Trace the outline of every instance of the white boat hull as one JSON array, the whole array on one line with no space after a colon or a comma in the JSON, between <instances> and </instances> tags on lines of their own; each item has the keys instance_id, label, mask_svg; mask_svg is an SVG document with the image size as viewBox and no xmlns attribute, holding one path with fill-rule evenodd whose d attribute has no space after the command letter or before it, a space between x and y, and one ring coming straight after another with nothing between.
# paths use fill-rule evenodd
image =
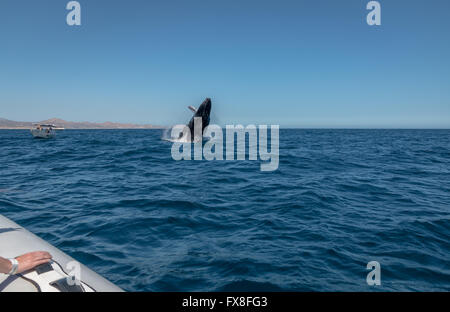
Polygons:
<instances>
[{"instance_id":1,"label":"white boat hull","mask_svg":"<svg viewBox=\"0 0 450 312\"><path fill-rule=\"evenodd\" d=\"M118 292L122 291L121 289L107 280L83 265L77 262L71 257L2 215L0 215L0 256L4 258L12 258L32 251L36 251L40 250L49 252L53 257L50 270L43 273L34 269L24 273L11 276L0 273L0 292L61 292L61 290L54 286L54 282L62 279L66 280L73 270L74 263L79 266L80 279L83 291L88 292L96 291L99 292Z\"/></svg>"},{"instance_id":2,"label":"white boat hull","mask_svg":"<svg viewBox=\"0 0 450 312\"><path fill-rule=\"evenodd\" d=\"M51 138L55 136L55 131L52 129L31 129L31 134L32 132L33 137L38 138L42 138L46 139Z\"/></svg>"}]
</instances>

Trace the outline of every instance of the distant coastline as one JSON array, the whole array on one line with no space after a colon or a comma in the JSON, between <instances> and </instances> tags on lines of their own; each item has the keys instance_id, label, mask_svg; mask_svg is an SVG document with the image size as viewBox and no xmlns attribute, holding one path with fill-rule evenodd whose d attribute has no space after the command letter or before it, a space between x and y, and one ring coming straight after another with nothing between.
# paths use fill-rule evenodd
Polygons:
<instances>
[{"instance_id":1,"label":"distant coastline","mask_svg":"<svg viewBox=\"0 0 450 312\"><path fill-rule=\"evenodd\" d=\"M99 123L89 122L73 122L57 118L53 118L41 121L31 122L15 121L6 119L0 117L0 130L28 130L33 128L33 124L50 124L67 129L89 130L94 129L114 130L115 129L165 129L168 127L163 125L141 124L106 122ZM442 126L430 127L418 125L419 126L369 126L365 127L360 125L356 126L334 126L329 126L331 127L323 126L280 126L280 129L286 130L289 129L316 130L450 130L450 127L446 126Z\"/></svg>"},{"instance_id":2,"label":"distant coastline","mask_svg":"<svg viewBox=\"0 0 450 312\"><path fill-rule=\"evenodd\" d=\"M35 123L46 124L50 124L67 129L160 129L164 128L163 126L146 124L131 124L125 123L105 122L101 123L85 122L76 122L68 121L61 119L57 118L53 118L46 120L34 122L28 122L14 121L2 118L0 118L0 129L8 130L21 129L31 129Z\"/></svg>"}]
</instances>

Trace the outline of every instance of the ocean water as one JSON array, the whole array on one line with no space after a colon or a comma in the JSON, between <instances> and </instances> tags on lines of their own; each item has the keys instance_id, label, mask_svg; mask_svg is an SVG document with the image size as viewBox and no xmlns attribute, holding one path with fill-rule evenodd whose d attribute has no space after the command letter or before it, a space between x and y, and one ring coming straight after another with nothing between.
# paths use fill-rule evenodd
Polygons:
<instances>
[{"instance_id":1,"label":"ocean water","mask_svg":"<svg viewBox=\"0 0 450 312\"><path fill-rule=\"evenodd\" d=\"M260 172L260 161L174 161L170 155L171 143L161 140L162 130L65 130L52 140L33 139L28 131L2 130L0 134L0 213L12 219L128 291L391 291L449 291L450 284L450 130L280 130L280 168L274 172ZM381 266L381 286L371 288L366 282L368 261L378 261Z\"/></svg>"}]
</instances>

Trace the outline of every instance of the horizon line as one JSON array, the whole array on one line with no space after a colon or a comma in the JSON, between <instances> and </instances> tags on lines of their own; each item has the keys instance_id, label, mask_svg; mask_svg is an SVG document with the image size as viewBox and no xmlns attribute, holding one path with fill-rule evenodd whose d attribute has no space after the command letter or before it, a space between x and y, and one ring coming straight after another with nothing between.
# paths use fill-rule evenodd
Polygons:
<instances>
[{"instance_id":1,"label":"horizon line","mask_svg":"<svg viewBox=\"0 0 450 312\"><path fill-rule=\"evenodd\" d=\"M332 130L450 130L450 126L439 126L435 127L425 126L365 126L361 125L357 126L348 125L344 126L298 126L288 125L284 126L274 123L250 123L246 124L242 123L236 123L234 124L223 124L225 125L218 124L221 128L225 128L228 125L241 125L245 127L245 125L268 125L266 126L278 125L280 129L284 129L325 130L327 129ZM126 127L114 127L109 129L113 130L130 129L140 130L153 129L167 129L172 127L176 124L170 125L147 123L124 122L108 121L102 121L98 122L92 121L71 121L55 117L46 119L39 121L18 121L2 117L0 117L0 121L2 120L17 123L25 123L30 124L50 121L55 120L56 123L61 122L72 124L85 124L102 125L109 124L121 126L122 125ZM25 130L30 129L25 125L21 125L13 126L9 125L1 126L0 124L0 130ZM66 128L66 130L108 130L108 128L92 128L88 127L82 128ZM140 127L152 127L150 128L138 128ZM126 128L127 125L132 127Z\"/></svg>"},{"instance_id":2,"label":"horizon line","mask_svg":"<svg viewBox=\"0 0 450 312\"><path fill-rule=\"evenodd\" d=\"M340 128L334 127L281 127L280 125L279 129L282 130L450 130L450 128L433 128L405 127L401 127L397 128L393 127L389 128L385 127L369 127L365 128L361 127L338 127ZM102 130L157 130L168 129L174 126L155 126L152 128L63 128L68 131L75 130L95 130L93 131ZM26 127L1 127L0 125L0 130L30 130ZM225 126L220 128L225 129Z\"/></svg>"}]
</instances>

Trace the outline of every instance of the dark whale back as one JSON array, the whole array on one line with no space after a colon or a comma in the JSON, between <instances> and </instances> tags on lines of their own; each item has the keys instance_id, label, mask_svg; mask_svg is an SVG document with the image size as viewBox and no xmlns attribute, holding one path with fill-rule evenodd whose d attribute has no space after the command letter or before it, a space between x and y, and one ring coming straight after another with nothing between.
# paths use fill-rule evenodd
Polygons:
<instances>
[{"instance_id":1,"label":"dark whale back","mask_svg":"<svg viewBox=\"0 0 450 312\"><path fill-rule=\"evenodd\" d=\"M188 124L188 126L191 132L191 137L193 140L194 136L194 118L197 117L201 117L202 119L202 134L203 136L204 129L208 126L210 122L210 118L211 106L212 106L210 98L206 98L197 110L194 116L193 116Z\"/></svg>"}]
</instances>

